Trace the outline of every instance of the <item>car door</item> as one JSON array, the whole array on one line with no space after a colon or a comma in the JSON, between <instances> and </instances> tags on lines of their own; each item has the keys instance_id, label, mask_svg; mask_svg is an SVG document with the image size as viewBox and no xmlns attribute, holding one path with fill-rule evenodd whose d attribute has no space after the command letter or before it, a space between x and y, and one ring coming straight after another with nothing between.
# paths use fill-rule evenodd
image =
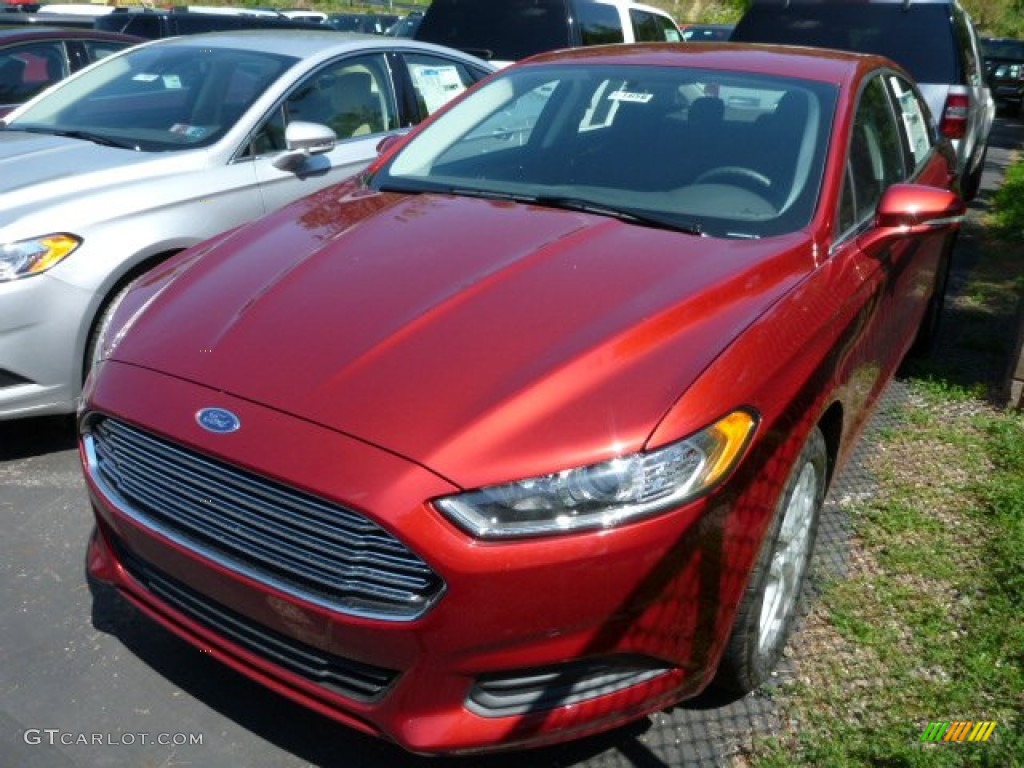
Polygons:
<instances>
[{"instance_id":1,"label":"car door","mask_svg":"<svg viewBox=\"0 0 1024 768\"><path fill-rule=\"evenodd\" d=\"M861 285L853 301L860 305L856 324L864 327L861 346L846 363L858 369L848 377L862 390L849 397L869 397L899 364L923 316L938 271L952 244L950 230L941 228L923 238L887 239L884 245L865 252L859 247L874 226L877 207L887 187L905 181L947 187L953 172L948 158L935 145L934 131L918 93L901 75L883 71L868 81L861 92L852 124L845 161L842 191L836 217L838 235L831 252L836 265Z\"/></svg>"},{"instance_id":2,"label":"car door","mask_svg":"<svg viewBox=\"0 0 1024 768\"><path fill-rule=\"evenodd\" d=\"M292 201L357 173L376 157L376 148L383 136L399 128L400 121L394 84L384 53L371 53L343 57L326 64L304 78L258 127L244 153L254 161L256 174L266 211L274 210ZM275 167L274 159L286 150L285 133L288 125L296 120L330 126L337 136L336 144L329 152L312 155L295 169Z\"/></svg>"}]
</instances>

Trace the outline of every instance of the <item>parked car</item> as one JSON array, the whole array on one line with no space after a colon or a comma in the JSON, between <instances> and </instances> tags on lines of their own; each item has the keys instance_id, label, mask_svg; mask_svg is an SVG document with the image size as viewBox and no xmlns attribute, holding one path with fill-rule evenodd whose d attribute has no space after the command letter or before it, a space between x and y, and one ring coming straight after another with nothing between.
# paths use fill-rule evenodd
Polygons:
<instances>
[{"instance_id":1,"label":"parked car","mask_svg":"<svg viewBox=\"0 0 1024 768\"><path fill-rule=\"evenodd\" d=\"M912 343L932 326L964 203L949 186L956 157L930 130L924 99L902 68L880 57L784 48L665 44L610 46L541 55L490 77L408 136L386 140L381 158L366 173L181 254L135 284L106 328L81 414L81 453L97 524L87 557L90 573L189 643L274 690L339 721L423 753L511 749L580 737L670 706L711 683L746 692L766 678L787 641L828 484L849 456L875 402Z\"/></svg>"},{"instance_id":2,"label":"parked car","mask_svg":"<svg viewBox=\"0 0 1024 768\"><path fill-rule=\"evenodd\" d=\"M1006 108L1010 115L1019 115L1024 97L1024 40L1001 38L983 39L982 44L986 73L995 101Z\"/></svg>"},{"instance_id":3,"label":"parked car","mask_svg":"<svg viewBox=\"0 0 1024 768\"><path fill-rule=\"evenodd\" d=\"M681 26L682 39L688 42L711 42L715 41L720 42L728 41L735 25L729 24L687 24Z\"/></svg>"},{"instance_id":4,"label":"parked car","mask_svg":"<svg viewBox=\"0 0 1024 768\"><path fill-rule=\"evenodd\" d=\"M329 15L324 23L334 29L341 31L348 31L382 35L398 20L398 16L387 14L347 13L337 13Z\"/></svg>"},{"instance_id":5,"label":"parked car","mask_svg":"<svg viewBox=\"0 0 1024 768\"><path fill-rule=\"evenodd\" d=\"M410 41L346 35L332 31L260 30L179 37L146 44L110 57L67 79L8 115L0 132L0 391L0 418L74 411L96 342L124 285L171 254L362 170L376 155L376 144L387 134L406 129L491 71L491 65L458 52Z\"/></svg>"},{"instance_id":6,"label":"parked car","mask_svg":"<svg viewBox=\"0 0 1024 768\"><path fill-rule=\"evenodd\" d=\"M793 0L755 0L734 29L731 41L807 45L873 53L890 57L905 67L917 80L940 132L952 140L958 154L958 168L965 198L973 199L980 185L989 134L995 117L995 106L985 79L977 33L968 14L958 0Z\"/></svg>"},{"instance_id":7,"label":"parked car","mask_svg":"<svg viewBox=\"0 0 1024 768\"><path fill-rule=\"evenodd\" d=\"M419 11L413 11L398 20L387 29L384 34L388 36L413 38L423 18L423 12Z\"/></svg>"},{"instance_id":8,"label":"parked car","mask_svg":"<svg viewBox=\"0 0 1024 768\"><path fill-rule=\"evenodd\" d=\"M200 7L196 10L179 9L168 11L145 8L118 8L112 13L96 18L94 25L98 29L127 33L151 39L209 32L251 29L266 29L279 30L300 29L323 30L323 25L318 22L288 18L276 12L265 11L261 13L244 9L222 9L239 11L234 13L220 12L211 12L210 8Z\"/></svg>"},{"instance_id":9,"label":"parked car","mask_svg":"<svg viewBox=\"0 0 1024 768\"><path fill-rule=\"evenodd\" d=\"M50 85L89 64L113 53L141 42L142 38L84 29L35 26L27 27L0 27L0 118L15 107L31 98Z\"/></svg>"},{"instance_id":10,"label":"parked car","mask_svg":"<svg viewBox=\"0 0 1024 768\"><path fill-rule=\"evenodd\" d=\"M682 37L676 22L664 11L628 0L432 0L414 35L416 39L454 47L499 64L506 64L537 53L561 48L625 42L649 42L680 41Z\"/></svg>"}]
</instances>

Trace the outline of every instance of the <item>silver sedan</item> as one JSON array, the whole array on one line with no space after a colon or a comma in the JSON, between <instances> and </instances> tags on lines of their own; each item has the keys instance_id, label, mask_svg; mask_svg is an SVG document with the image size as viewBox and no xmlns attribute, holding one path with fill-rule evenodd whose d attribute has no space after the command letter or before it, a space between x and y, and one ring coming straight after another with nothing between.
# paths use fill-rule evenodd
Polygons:
<instances>
[{"instance_id":1,"label":"silver sedan","mask_svg":"<svg viewBox=\"0 0 1024 768\"><path fill-rule=\"evenodd\" d=\"M74 411L97 337L126 285L168 256L360 171L374 158L382 136L409 128L493 70L486 62L447 48L400 39L303 30L216 33L161 40L106 58L23 105L0 123L0 419Z\"/></svg>"}]
</instances>

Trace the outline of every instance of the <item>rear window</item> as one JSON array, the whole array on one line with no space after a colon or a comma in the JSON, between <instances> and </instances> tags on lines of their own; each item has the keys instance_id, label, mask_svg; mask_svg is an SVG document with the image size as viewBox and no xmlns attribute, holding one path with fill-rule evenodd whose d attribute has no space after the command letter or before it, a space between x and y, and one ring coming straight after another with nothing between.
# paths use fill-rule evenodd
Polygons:
<instances>
[{"instance_id":1,"label":"rear window","mask_svg":"<svg viewBox=\"0 0 1024 768\"><path fill-rule=\"evenodd\" d=\"M1000 58L1024 60L1024 40L1000 40L988 39L982 41L982 47L984 56L991 58Z\"/></svg>"},{"instance_id":2,"label":"rear window","mask_svg":"<svg viewBox=\"0 0 1024 768\"><path fill-rule=\"evenodd\" d=\"M943 3L881 4L824 3L783 6L755 5L741 19L731 37L732 41L804 45L883 55L902 65L920 83L958 83L962 81L949 7Z\"/></svg>"},{"instance_id":3,"label":"rear window","mask_svg":"<svg viewBox=\"0 0 1024 768\"><path fill-rule=\"evenodd\" d=\"M567 9L565 0L443 0L434 0L427 11L415 35L416 39L453 47L486 59L509 60L515 61L537 53L570 46L570 34Z\"/></svg>"}]
</instances>

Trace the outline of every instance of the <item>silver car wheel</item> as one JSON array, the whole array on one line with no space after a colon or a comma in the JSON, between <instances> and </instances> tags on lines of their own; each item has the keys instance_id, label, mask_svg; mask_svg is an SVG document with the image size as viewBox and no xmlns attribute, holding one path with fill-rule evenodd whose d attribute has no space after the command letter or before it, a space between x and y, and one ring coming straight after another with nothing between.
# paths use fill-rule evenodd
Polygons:
<instances>
[{"instance_id":1,"label":"silver car wheel","mask_svg":"<svg viewBox=\"0 0 1024 768\"><path fill-rule=\"evenodd\" d=\"M821 480L813 463L808 461L803 467L786 509L768 571L759 623L758 646L763 654L774 647L785 628L798 598L803 581L803 576L809 562L814 522Z\"/></svg>"}]
</instances>

